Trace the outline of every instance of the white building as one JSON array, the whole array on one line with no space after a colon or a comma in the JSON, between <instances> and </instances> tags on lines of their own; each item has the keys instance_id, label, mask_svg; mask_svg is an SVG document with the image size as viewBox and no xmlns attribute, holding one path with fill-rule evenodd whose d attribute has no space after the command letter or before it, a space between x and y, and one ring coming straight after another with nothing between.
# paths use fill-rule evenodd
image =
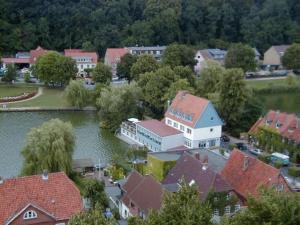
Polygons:
<instances>
[{"instance_id":1,"label":"white building","mask_svg":"<svg viewBox=\"0 0 300 225\"><path fill-rule=\"evenodd\" d=\"M172 103L165 114L165 121L166 125L174 128L184 133L184 145L189 148L207 148L220 146L220 139L222 132L222 127L223 123L211 102L209 100L192 95L184 91L179 91Z\"/></svg>"}]
</instances>

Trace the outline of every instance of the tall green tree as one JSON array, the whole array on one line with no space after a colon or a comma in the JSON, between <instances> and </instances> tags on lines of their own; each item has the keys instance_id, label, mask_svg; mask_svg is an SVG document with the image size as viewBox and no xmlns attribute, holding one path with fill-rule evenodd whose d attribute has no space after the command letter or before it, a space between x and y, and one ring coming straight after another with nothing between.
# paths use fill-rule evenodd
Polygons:
<instances>
[{"instance_id":1,"label":"tall green tree","mask_svg":"<svg viewBox=\"0 0 300 225\"><path fill-rule=\"evenodd\" d=\"M69 57L66 57L54 51L51 51L38 58L36 66L36 72L40 80L44 81L46 85L52 84L53 85L58 85L63 86L68 83L70 79L75 78L77 71L76 61Z\"/></svg>"},{"instance_id":2,"label":"tall green tree","mask_svg":"<svg viewBox=\"0 0 300 225\"><path fill-rule=\"evenodd\" d=\"M157 70L158 68L158 64L154 57L150 55L141 55L137 60L132 66L131 69L131 76L134 80L138 81L141 75L147 72L151 72Z\"/></svg>"},{"instance_id":3,"label":"tall green tree","mask_svg":"<svg viewBox=\"0 0 300 225\"><path fill-rule=\"evenodd\" d=\"M111 68L103 63L99 62L94 69L92 73L93 75L92 79L96 82L102 83L107 85L111 82L112 78L112 75Z\"/></svg>"},{"instance_id":4,"label":"tall green tree","mask_svg":"<svg viewBox=\"0 0 300 225\"><path fill-rule=\"evenodd\" d=\"M176 67L177 66L188 66L192 68L192 70L195 64L196 64L196 60L194 59L195 55L195 51L190 47L185 45L179 44L172 44L168 46L164 53L162 58L162 62L164 65L168 65L172 68Z\"/></svg>"},{"instance_id":5,"label":"tall green tree","mask_svg":"<svg viewBox=\"0 0 300 225\"><path fill-rule=\"evenodd\" d=\"M144 225L204 225L209 225L213 223L211 223L212 211L209 205L205 203L200 202L199 194L196 186L190 186L186 183L182 183L180 188L177 193L166 193L163 202L161 210L158 212L152 212L149 217L145 220L135 218L129 221L129 225L135 225L139 224Z\"/></svg>"},{"instance_id":6,"label":"tall green tree","mask_svg":"<svg viewBox=\"0 0 300 225\"><path fill-rule=\"evenodd\" d=\"M240 43L236 44L233 44L229 49L225 59L225 64L226 68L239 68L243 69L244 72L253 71L255 70L257 65L256 66L255 54L254 49L247 45L244 45Z\"/></svg>"},{"instance_id":7,"label":"tall green tree","mask_svg":"<svg viewBox=\"0 0 300 225\"><path fill-rule=\"evenodd\" d=\"M131 72L131 68L133 65L137 60L138 59L137 56L133 55L129 53L128 53L123 56L117 66L117 74L119 78L125 78L130 83L133 79L135 77L132 77Z\"/></svg>"},{"instance_id":8,"label":"tall green tree","mask_svg":"<svg viewBox=\"0 0 300 225\"><path fill-rule=\"evenodd\" d=\"M71 80L68 86L66 87L65 92L68 102L73 106L80 108L82 108L87 105L89 96L88 90L84 87L84 85L82 81L79 81Z\"/></svg>"},{"instance_id":9,"label":"tall green tree","mask_svg":"<svg viewBox=\"0 0 300 225\"><path fill-rule=\"evenodd\" d=\"M64 122L58 119L53 119L49 121L44 123L40 127L36 128L32 128L30 132L28 133L25 147L22 151L22 153L24 160L22 171L22 175L29 175L38 174L45 170L52 172L64 171L66 174L70 174L71 170L72 162L72 157L74 150L75 141L75 137L74 132L72 126L69 122Z\"/></svg>"},{"instance_id":10,"label":"tall green tree","mask_svg":"<svg viewBox=\"0 0 300 225\"><path fill-rule=\"evenodd\" d=\"M91 204L92 209L96 209L98 203L103 209L104 208L108 207L108 200L105 193L104 186L105 184L96 180L90 179L86 179L84 182L83 196L89 199Z\"/></svg>"},{"instance_id":11,"label":"tall green tree","mask_svg":"<svg viewBox=\"0 0 300 225\"><path fill-rule=\"evenodd\" d=\"M282 57L282 60L283 66L287 68L288 69L300 69L300 44L293 44L287 49L285 53Z\"/></svg>"},{"instance_id":12,"label":"tall green tree","mask_svg":"<svg viewBox=\"0 0 300 225\"><path fill-rule=\"evenodd\" d=\"M16 67L12 64L8 64L7 67L7 69L5 73L4 74L4 78L3 76L2 81L10 83L14 80L16 80L17 73L16 72Z\"/></svg>"},{"instance_id":13,"label":"tall green tree","mask_svg":"<svg viewBox=\"0 0 300 225\"><path fill-rule=\"evenodd\" d=\"M192 86L191 88L189 81L188 83L187 79L179 79L170 85L170 86L167 90L165 94L164 98L166 102L171 101L173 100L178 92L179 91L183 91L181 90L187 91L192 94L194 93L194 90Z\"/></svg>"},{"instance_id":14,"label":"tall green tree","mask_svg":"<svg viewBox=\"0 0 300 225\"><path fill-rule=\"evenodd\" d=\"M238 124L241 113L243 111L249 92L248 92L244 78L244 74L242 69L227 69L224 74L222 80L220 84L220 98L218 107L221 114L221 117L225 120L227 128L233 128Z\"/></svg>"}]
</instances>

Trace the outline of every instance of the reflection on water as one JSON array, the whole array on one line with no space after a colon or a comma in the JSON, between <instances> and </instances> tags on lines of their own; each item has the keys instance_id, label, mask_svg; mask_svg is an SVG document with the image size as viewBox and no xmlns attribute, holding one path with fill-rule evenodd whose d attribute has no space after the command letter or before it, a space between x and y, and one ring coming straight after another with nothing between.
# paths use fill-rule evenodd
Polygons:
<instances>
[{"instance_id":1,"label":"reflection on water","mask_svg":"<svg viewBox=\"0 0 300 225\"><path fill-rule=\"evenodd\" d=\"M62 120L71 122L74 128L76 139L76 145L74 153L74 158L91 158L96 164L100 160L101 163L107 163L113 154L123 154L128 146L110 133L99 128L99 122L95 113L87 112L13 112L11 113L0 113L0 176L6 177L15 176L19 174L22 164L23 159L20 153L25 144L26 139L26 135L30 130L31 128L39 126L44 122L54 118L58 118Z\"/></svg>"}]
</instances>

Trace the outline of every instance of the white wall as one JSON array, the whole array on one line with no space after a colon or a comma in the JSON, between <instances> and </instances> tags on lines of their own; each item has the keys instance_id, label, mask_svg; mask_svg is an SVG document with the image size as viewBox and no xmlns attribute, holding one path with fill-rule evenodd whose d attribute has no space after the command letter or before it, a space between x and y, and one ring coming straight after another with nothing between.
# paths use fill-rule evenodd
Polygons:
<instances>
[{"instance_id":1,"label":"white wall","mask_svg":"<svg viewBox=\"0 0 300 225\"><path fill-rule=\"evenodd\" d=\"M83 69L86 69L91 68L91 69L96 67L96 64L92 63L88 63L80 64L82 63L77 63L78 72L81 72L85 70Z\"/></svg>"},{"instance_id":2,"label":"white wall","mask_svg":"<svg viewBox=\"0 0 300 225\"><path fill-rule=\"evenodd\" d=\"M183 133L179 134L178 134L170 136L163 137L162 140L161 150L164 151L168 150L169 149L184 145L184 140Z\"/></svg>"},{"instance_id":3,"label":"white wall","mask_svg":"<svg viewBox=\"0 0 300 225\"><path fill-rule=\"evenodd\" d=\"M130 214L130 212L127 206L122 202L120 202L119 212L122 218L126 219L127 218L133 215ZM127 210L127 214L125 213Z\"/></svg>"}]
</instances>

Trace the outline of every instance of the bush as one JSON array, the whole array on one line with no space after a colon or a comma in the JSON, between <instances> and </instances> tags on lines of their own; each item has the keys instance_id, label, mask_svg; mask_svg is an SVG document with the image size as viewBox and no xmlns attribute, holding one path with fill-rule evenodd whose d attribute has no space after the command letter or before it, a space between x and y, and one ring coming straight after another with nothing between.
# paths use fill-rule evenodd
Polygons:
<instances>
[{"instance_id":1,"label":"bush","mask_svg":"<svg viewBox=\"0 0 300 225\"><path fill-rule=\"evenodd\" d=\"M225 152L226 151L222 148L219 149L220 154L224 156Z\"/></svg>"},{"instance_id":2,"label":"bush","mask_svg":"<svg viewBox=\"0 0 300 225\"><path fill-rule=\"evenodd\" d=\"M274 167L278 169L279 169L283 166L282 162L279 161L275 161L274 163Z\"/></svg>"},{"instance_id":3,"label":"bush","mask_svg":"<svg viewBox=\"0 0 300 225\"><path fill-rule=\"evenodd\" d=\"M30 73L28 72L27 71L24 75L24 81L27 83L31 82L30 81Z\"/></svg>"},{"instance_id":4,"label":"bush","mask_svg":"<svg viewBox=\"0 0 300 225\"><path fill-rule=\"evenodd\" d=\"M232 150L238 146L235 144L229 144L229 149Z\"/></svg>"},{"instance_id":5,"label":"bush","mask_svg":"<svg viewBox=\"0 0 300 225\"><path fill-rule=\"evenodd\" d=\"M271 160L270 154L264 153L262 155L261 153L258 157L258 159L268 164L272 161Z\"/></svg>"},{"instance_id":6,"label":"bush","mask_svg":"<svg viewBox=\"0 0 300 225\"><path fill-rule=\"evenodd\" d=\"M288 170L288 174L291 176L297 178L295 177L300 177L300 168L296 167L289 167Z\"/></svg>"},{"instance_id":7,"label":"bush","mask_svg":"<svg viewBox=\"0 0 300 225\"><path fill-rule=\"evenodd\" d=\"M113 208L112 211L112 213L114 217L116 220L120 220L121 218L119 212L117 208Z\"/></svg>"}]
</instances>

